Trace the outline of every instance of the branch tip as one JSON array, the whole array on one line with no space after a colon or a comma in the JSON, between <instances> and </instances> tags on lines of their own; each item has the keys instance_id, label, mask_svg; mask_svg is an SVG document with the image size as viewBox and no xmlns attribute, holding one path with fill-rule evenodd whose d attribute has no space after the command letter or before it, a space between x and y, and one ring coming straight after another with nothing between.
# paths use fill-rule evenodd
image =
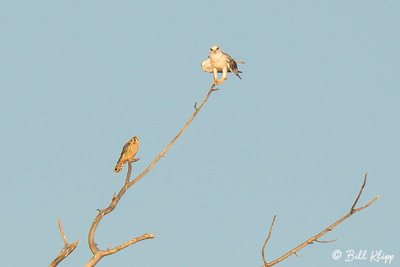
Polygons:
<instances>
[{"instance_id":1,"label":"branch tip","mask_svg":"<svg viewBox=\"0 0 400 267\"><path fill-rule=\"evenodd\" d=\"M59 228L60 233L64 243L66 246L68 243L66 237L64 233L62 225L60 219L57 220L57 221Z\"/></svg>"},{"instance_id":2,"label":"branch tip","mask_svg":"<svg viewBox=\"0 0 400 267\"><path fill-rule=\"evenodd\" d=\"M264 255L265 247L270 238L272 231L272 229L274 225L276 218L276 214L275 214L272 221L269 231L268 235L265 242L264 243L263 247L262 248L262 256L264 263L265 266L269 266L266 260Z\"/></svg>"},{"instance_id":3,"label":"branch tip","mask_svg":"<svg viewBox=\"0 0 400 267\"><path fill-rule=\"evenodd\" d=\"M338 238L337 238L333 240L323 241L321 241L316 239L315 242L322 243L329 243L334 242L338 240Z\"/></svg>"},{"instance_id":4,"label":"branch tip","mask_svg":"<svg viewBox=\"0 0 400 267\"><path fill-rule=\"evenodd\" d=\"M363 183L357 196L350 210L350 212L351 214L355 212L355 207L361 195L366 184L368 172L365 172L365 174L364 178Z\"/></svg>"}]
</instances>

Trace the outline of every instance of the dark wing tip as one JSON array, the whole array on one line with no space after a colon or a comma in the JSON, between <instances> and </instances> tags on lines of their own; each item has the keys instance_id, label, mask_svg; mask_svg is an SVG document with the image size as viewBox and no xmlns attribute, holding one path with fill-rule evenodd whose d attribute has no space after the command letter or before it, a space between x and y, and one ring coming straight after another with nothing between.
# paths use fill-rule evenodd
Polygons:
<instances>
[{"instance_id":1,"label":"dark wing tip","mask_svg":"<svg viewBox=\"0 0 400 267\"><path fill-rule=\"evenodd\" d=\"M238 70L238 67L236 61L233 59L228 59L227 61L230 72L234 73L235 75L241 79L242 79L239 74L239 73L243 73L242 72Z\"/></svg>"}]
</instances>

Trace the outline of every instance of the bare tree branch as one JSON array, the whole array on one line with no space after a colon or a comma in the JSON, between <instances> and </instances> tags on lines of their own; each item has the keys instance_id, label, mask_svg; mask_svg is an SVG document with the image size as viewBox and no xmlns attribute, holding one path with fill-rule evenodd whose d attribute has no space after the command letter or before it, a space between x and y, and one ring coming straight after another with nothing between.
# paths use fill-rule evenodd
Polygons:
<instances>
[{"instance_id":1,"label":"bare tree branch","mask_svg":"<svg viewBox=\"0 0 400 267\"><path fill-rule=\"evenodd\" d=\"M173 139L160 153L142 173L129 183L128 188L137 182L151 170L154 165L158 162L160 158L165 156L165 154L170 148L185 131L190 124L205 104L207 101L212 92L219 90L218 88L214 88L216 84L213 84L199 107L197 107L197 102L195 105L195 110L194 112L189 119L182 129Z\"/></svg>"},{"instance_id":2,"label":"bare tree branch","mask_svg":"<svg viewBox=\"0 0 400 267\"><path fill-rule=\"evenodd\" d=\"M354 213L355 211L354 212L354 207L355 207L362 193L365 186L368 173L369 172L365 172L364 180L360 190L357 196L355 201L352 206L350 210L350 213Z\"/></svg>"},{"instance_id":3,"label":"bare tree branch","mask_svg":"<svg viewBox=\"0 0 400 267\"><path fill-rule=\"evenodd\" d=\"M68 243L65 235L64 232L60 219L58 219L57 222L59 227L60 233L64 243L64 246L60 252L57 256L52 262L49 266L50 267L54 267L56 266L71 253L73 252L73 251L77 246L80 241L81 240L78 240L71 244Z\"/></svg>"},{"instance_id":4,"label":"bare tree branch","mask_svg":"<svg viewBox=\"0 0 400 267\"><path fill-rule=\"evenodd\" d=\"M264 245L262 251L262 255L264 263L263 267L268 267L274 265L287 258L293 254L297 255L296 253L303 248L308 245L314 242L318 242L322 243L333 242L337 240L327 241L318 241L318 238L324 235L353 214L366 208L376 201L379 197L379 194L368 203L362 207L356 208L355 207L363 191L364 187L366 183L367 175L367 171L365 174L363 183L359 192L349 212L341 218L334 223L318 234L310 238L298 246L277 259L269 263L265 261L264 254L264 249L267 242L270 237L271 232L274 221L271 226L270 232ZM275 221L275 216L274 219Z\"/></svg>"},{"instance_id":5,"label":"bare tree branch","mask_svg":"<svg viewBox=\"0 0 400 267\"><path fill-rule=\"evenodd\" d=\"M131 182L130 180L132 168L132 163L139 159L134 159L128 162L128 169L124 185L123 186L117 195L113 195L110 205L106 208L98 211L98 213L93 222L89 231L88 236L88 244L93 256L84 266L89 267L94 266L105 256L113 254L131 245L144 240L155 238L155 234L144 234L140 236L134 238L122 244L110 249L109 247L105 250L100 250L94 240L94 235L100 221L104 216L113 211L122 197L128 189L146 175L159 160L160 158L165 156L165 154L183 133L188 127L195 117L205 104L212 92L216 91L215 85L212 85L207 94L203 100L200 106L195 105L195 110L194 112L182 129L175 137L156 157L144 171L133 180Z\"/></svg>"},{"instance_id":6,"label":"bare tree branch","mask_svg":"<svg viewBox=\"0 0 400 267\"><path fill-rule=\"evenodd\" d=\"M264 255L265 247L267 243L270 238L272 231L272 229L274 225L276 217L276 213L273 218L273 220L270 227L269 233L265 242L264 243L263 247L262 248L262 256L264 263L265 266L267 266L267 263Z\"/></svg>"},{"instance_id":7,"label":"bare tree branch","mask_svg":"<svg viewBox=\"0 0 400 267\"><path fill-rule=\"evenodd\" d=\"M155 238L155 234L144 234L140 236L134 238L128 241L121 245L117 246L111 249L109 247L105 250L100 250L94 240L94 235L100 221L103 217L109 213L114 210L120 200L128 188L128 184L130 179L132 168L132 164L131 160L128 164L128 169L126 178L125 182L123 186L117 195L113 195L110 205L106 208L102 210L97 210L99 211L91 226L88 236L88 241L89 247L93 254L93 257L83 266L93 266L105 256L113 254L118 251L131 245L143 240Z\"/></svg>"}]
</instances>

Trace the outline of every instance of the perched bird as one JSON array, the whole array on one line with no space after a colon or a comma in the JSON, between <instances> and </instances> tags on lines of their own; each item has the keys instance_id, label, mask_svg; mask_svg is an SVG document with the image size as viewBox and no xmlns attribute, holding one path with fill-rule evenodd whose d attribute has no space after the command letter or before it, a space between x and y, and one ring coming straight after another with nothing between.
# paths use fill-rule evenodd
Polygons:
<instances>
[{"instance_id":1,"label":"perched bird","mask_svg":"<svg viewBox=\"0 0 400 267\"><path fill-rule=\"evenodd\" d=\"M114 172L118 173L119 172L121 171L124 165L127 161L132 161L138 150L139 144L139 138L140 137L136 136L132 138L123 146L123 148L120 157L115 167Z\"/></svg>"},{"instance_id":2,"label":"perched bird","mask_svg":"<svg viewBox=\"0 0 400 267\"><path fill-rule=\"evenodd\" d=\"M203 71L208 72L213 72L213 84L222 84L227 78L227 73L232 72L241 79L239 73L242 73L238 69L237 65L245 63L241 61L237 61L230 56L226 53L222 52L219 46L212 46L210 49L210 53L208 58L201 63ZM219 73L222 72L222 76L220 80L218 80L217 73Z\"/></svg>"}]
</instances>

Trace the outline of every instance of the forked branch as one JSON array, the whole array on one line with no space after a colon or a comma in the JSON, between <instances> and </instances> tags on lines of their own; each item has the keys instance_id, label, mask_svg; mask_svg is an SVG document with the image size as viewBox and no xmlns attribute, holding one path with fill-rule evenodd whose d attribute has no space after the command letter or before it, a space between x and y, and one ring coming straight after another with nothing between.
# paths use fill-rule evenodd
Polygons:
<instances>
[{"instance_id":1,"label":"forked branch","mask_svg":"<svg viewBox=\"0 0 400 267\"><path fill-rule=\"evenodd\" d=\"M57 256L52 262L49 266L50 267L54 267L56 266L71 253L73 252L73 251L77 246L80 241L81 240L78 240L71 244L67 242L66 236L65 236L64 232L60 219L58 219L57 222L59 227L60 233L64 243L64 246L60 252Z\"/></svg>"},{"instance_id":2,"label":"forked branch","mask_svg":"<svg viewBox=\"0 0 400 267\"><path fill-rule=\"evenodd\" d=\"M274 216L270 229L268 236L263 246L262 251L262 256L264 263L263 267L268 267L274 265L287 258L291 255L296 253L303 248L310 244L314 242L327 243L336 241L337 239L329 241L320 241L317 239L324 235L353 214L366 208L376 201L380 197L378 195L365 205L355 209L355 207L362 193L366 183L368 173L366 171L363 183L359 192L349 212L348 213L321 232L302 243L298 246L277 259L272 261L268 263L265 259L264 254L265 247L271 235L272 230L275 220L276 216Z\"/></svg>"},{"instance_id":3,"label":"forked branch","mask_svg":"<svg viewBox=\"0 0 400 267\"><path fill-rule=\"evenodd\" d=\"M207 94L203 100L200 106L195 105L195 110L187 122L179 133L172 140L156 157L144 171L133 180L131 182L130 180L132 168L132 163L139 159L134 159L128 163L128 169L126 178L124 184L121 189L117 195L113 194L110 205L106 208L102 210L98 210L98 214L94 220L89 231L88 238L89 247L92 253L93 253L93 257L84 265L85 267L94 266L105 256L113 254L127 247L140 241L155 238L155 234L144 234L140 236L134 238L124 243L113 248L108 247L106 250L100 250L94 240L94 235L100 221L104 216L113 211L122 197L129 188L137 182L148 173L159 160L161 158L165 156L165 154L183 133L188 127L195 117L205 104L212 92L218 90L212 85Z\"/></svg>"}]
</instances>

